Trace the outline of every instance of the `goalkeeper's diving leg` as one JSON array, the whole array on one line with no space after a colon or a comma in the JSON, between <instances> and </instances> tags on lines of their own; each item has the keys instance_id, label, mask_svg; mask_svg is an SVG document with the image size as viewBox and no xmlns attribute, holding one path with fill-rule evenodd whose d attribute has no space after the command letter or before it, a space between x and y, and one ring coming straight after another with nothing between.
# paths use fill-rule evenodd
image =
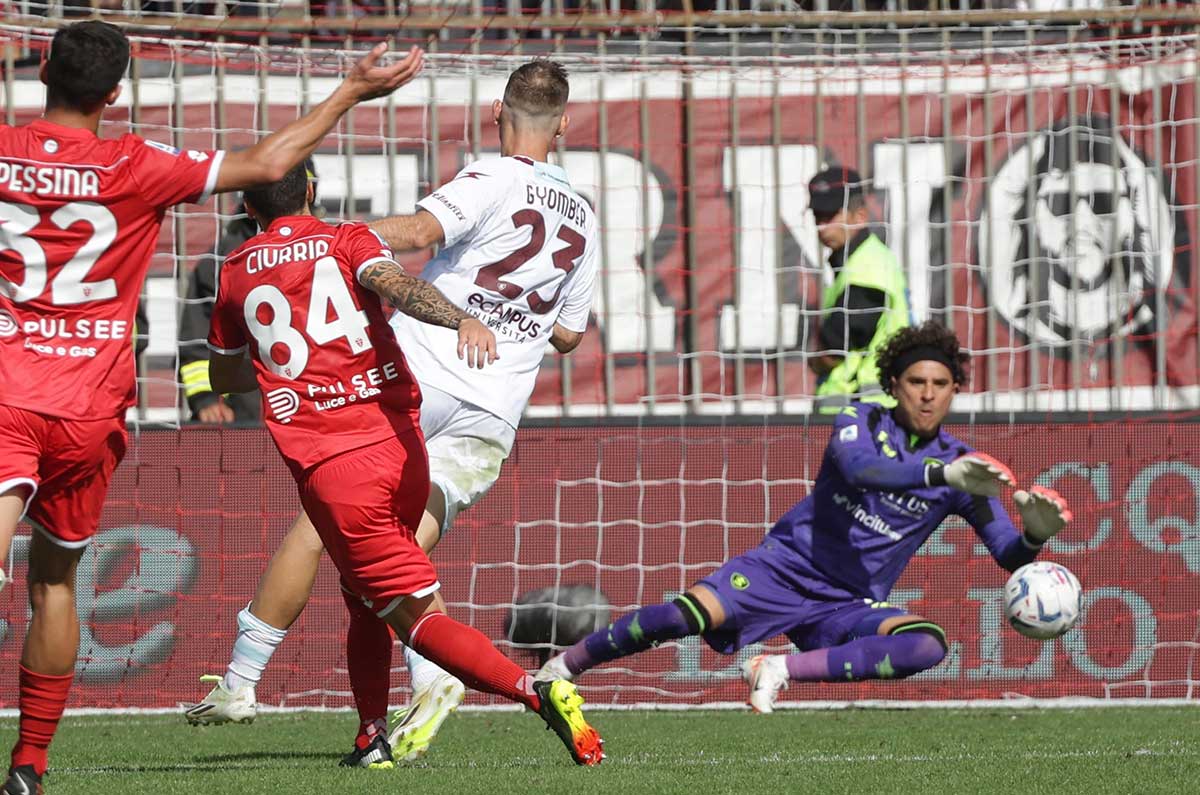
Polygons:
<instances>
[{"instance_id":1,"label":"goalkeeper's diving leg","mask_svg":"<svg viewBox=\"0 0 1200 795\"><path fill-rule=\"evenodd\" d=\"M942 661L948 648L944 632L939 626L919 616L903 614L889 617L878 623L877 628L861 627L868 633L833 647L815 649L787 655L758 655L742 663L743 677L750 689L749 704L757 713L772 713L779 693L791 682L849 682L876 679L902 679L933 667Z\"/></svg>"},{"instance_id":2,"label":"goalkeeper's diving leg","mask_svg":"<svg viewBox=\"0 0 1200 795\"><path fill-rule=\"evenodd\" d=\"M538 680L573 679L596 665L651 649L663 642L706 633L721 628L725 622L725 610L719 598L706 585L698 584L671 602L644 607L619 618L603 629L594 632L545 663L536 676Z\"/></svg>"}]
</instances>

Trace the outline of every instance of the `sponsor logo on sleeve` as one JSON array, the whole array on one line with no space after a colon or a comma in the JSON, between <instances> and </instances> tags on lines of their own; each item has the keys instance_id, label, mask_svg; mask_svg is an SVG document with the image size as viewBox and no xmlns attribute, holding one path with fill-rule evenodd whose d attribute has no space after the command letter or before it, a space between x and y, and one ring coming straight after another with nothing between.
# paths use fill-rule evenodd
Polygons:
<instances>
[{"instance_id":1,"label":"sponsor logo on sleeve","mask_svg":"<svg viewBox=\"0 0 1200 795\"><path fill-rule=\"evenodd\" d=\"M454 203L440 193L435 192L430 196L439 202L452 212L459 221L466 221L465 213Z\"/></svg>"},{"instance_id":2,"label":"sponsor logo on sleeve","mask_svg":"<svg viewBox=\"0 0 1200 795\"><path fill-rule=\"evenodd\" d=\"M205 152L194 150L188 150L187 155L190 159L199 163L202 163L209 159L209 155Z\"/></svg>"},{"instance_id":3,"label":"sponsor logo on sleeve","mask_svg":"<svg viewBox=\"0 0 1200 795\"><path fill-rule=\"evenodd\" d=\"M152 140L147 140L143 142L150 147L171 155L176 156L180 154L180 150L178 148Z\"/></svg>"},{"instance_id":4,"label":"sponsor logo on sleeve","mask_svg":"<svg viewBox=\"0 0 1200 795\"><path fill-rule=\"evenodd\" d=\"M858 437L858 429L857 425L849 425L841 430L839 433L839 440L844 443L854 442Z\"/></svg>"}]
</instances>

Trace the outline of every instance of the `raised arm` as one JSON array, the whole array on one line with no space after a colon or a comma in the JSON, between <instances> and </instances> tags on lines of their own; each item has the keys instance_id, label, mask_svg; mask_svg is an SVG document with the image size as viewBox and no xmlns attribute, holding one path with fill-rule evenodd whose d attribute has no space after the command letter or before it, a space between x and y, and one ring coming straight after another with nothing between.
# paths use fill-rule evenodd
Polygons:
<instances>
[{"instance_id":1,"label":"raised arm","mask_svg":"<svg viewBox=\"0 0 1200 795\"><path fill-rule=\"evenodd\" d=\"M319 144L345 113L358 103L388 94L410 81L419 73L423 64L423 51L413 46L405 58L388 67L376 66L377 62L387 49L387 43L380 43L358 62L331 95L305 115L291 122L247 149L228 152L222 160L216 182L215 193L242 190L281 179L289 170L313 152Z\"/></svg>"},{"instance_id":2,"label":"raised arm","mask_svg":"<svg viewBox=\"0 0 1200 795\"><path fill-rule=\"evenodd\" d=\"M455 305L431 284L404 272L395 262L388 260L377 260L363 265L356 276L361 284L379 295L406 315L423 322L457 330L459 339L457 348L460 360L465 358L469 367L482 367L497 360L495 334L478 320Z\"/></svg>"}]
</instances>

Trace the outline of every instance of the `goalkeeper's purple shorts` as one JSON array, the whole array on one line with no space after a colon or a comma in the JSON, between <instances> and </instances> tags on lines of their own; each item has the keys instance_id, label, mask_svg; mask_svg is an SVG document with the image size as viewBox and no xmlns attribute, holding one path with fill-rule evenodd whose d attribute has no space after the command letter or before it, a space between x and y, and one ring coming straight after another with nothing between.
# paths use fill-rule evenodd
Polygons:
<instances>
[{"instance_id":1,"label":"goalkeeper's purple shorts","mask_svg":"<svg viewBox=\"0 0 1200 795\"><path fill-rule=\"evenodd\" d=\"M794 553L776 539L769 536L759 546L730 560L715 572L699 581L715 593L724 607L726 618L721 627L702 636L716 652L731 654L748 645L784 633L801 651L836 646L860 637L876 634L879 626L886 618L908 614L886 603L867 599L841 599L821 597L813 593L812 583L799 579L788 561Z\"/></svg>"}]
</instances>

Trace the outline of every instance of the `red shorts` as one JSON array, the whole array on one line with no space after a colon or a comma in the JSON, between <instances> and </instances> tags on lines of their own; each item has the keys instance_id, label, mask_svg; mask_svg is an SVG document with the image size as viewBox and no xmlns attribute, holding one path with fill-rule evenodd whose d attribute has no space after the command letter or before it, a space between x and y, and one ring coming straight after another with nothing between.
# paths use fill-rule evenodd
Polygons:
<instances>
[{"instance_id":1,"label":"red shorts","mask_svg":"<svg viewBox=\"0 0 1200 795\"><path fill-rule=\"evenodd\" d=\"M123 418L117 417L100 420L77 420L54 417L0 404L0 493L25 484L32 491L26 503L26 516L55 543L70 548L85 546L96 532L111 476L126 452L127 434Z\"/></svg>"},{"instance_id":2,"label":"red shorts","mask_svg":"<svg viewBox=\"0 0 1200 795\"><path fill-rule=\"evenodd\" d=\"M415 536L429 493L429 472L423 437L416 429L397 437L347 452L312 467L297 481L301 502L348 589L362 598L368 607L384 617L406 597L428 595L440 587L433 564L419 546Z\"/></svg>"}]
</instances>

